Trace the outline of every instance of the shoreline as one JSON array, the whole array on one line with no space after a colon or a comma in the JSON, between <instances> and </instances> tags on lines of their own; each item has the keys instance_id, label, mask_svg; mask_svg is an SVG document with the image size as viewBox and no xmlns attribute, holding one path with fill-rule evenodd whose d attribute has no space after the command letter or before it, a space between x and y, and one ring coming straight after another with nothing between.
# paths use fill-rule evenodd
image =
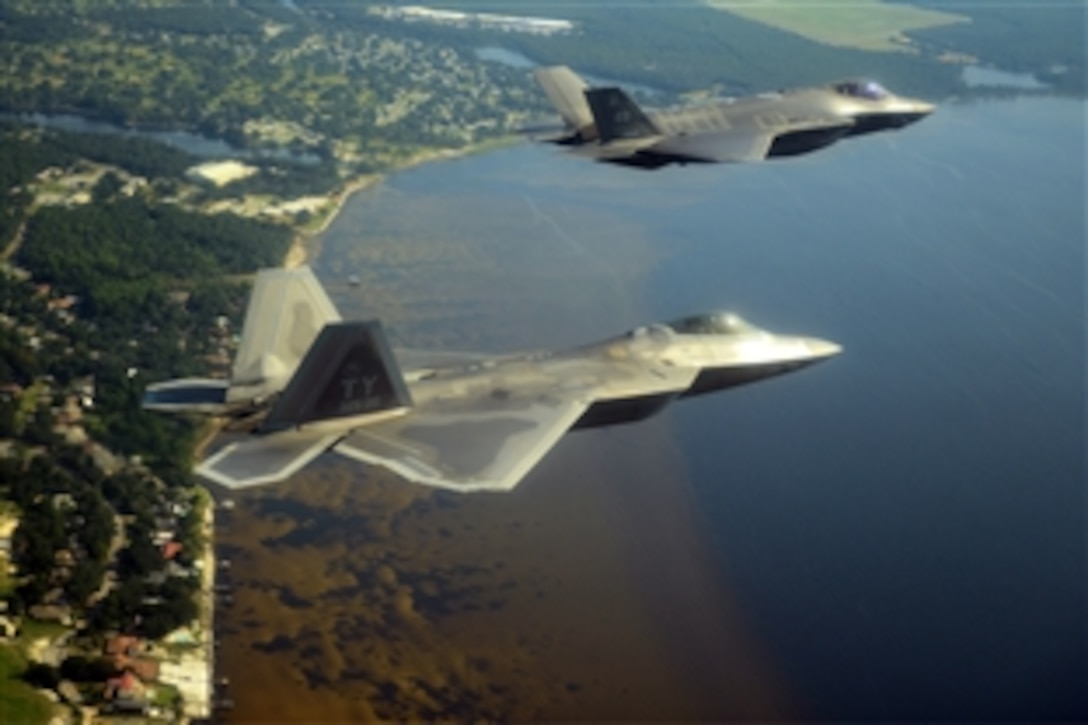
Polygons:
<instances>
[{"instance_id":1,"label":"shoreline","mask_svg":"<svg viewBox=\"0 0 1088 725\"><path fill-rule=\"evenodd\" d=\"M316 243L319 237L324 234L339 216L347 202L357 193L382 183L389 176L428 163L453 160L488 151L514 145L522 140L520 136L505 136L455 149L428 149L417 153L384 171L371 173L349 178L343 187L330 197L334 203L314 229L298 229L285 255L283 265L285 269L291 269L308 264L319 256L320 250Z\"/></svg>"},{"instance_id":2,"label":"shoreline","mask_svg":"<svg viewBox=\"0 0 1088 725\"><path fill-rule=\"evenodd\" d=\"M385 175L381 173L376 173L352 178L333 196L333 206L326 214L317 227L312 230L300 230L296 233L286 254L283 265L287 269L291 269L307 264L311 255L310 247L317 237L324 233L339 215L347 201L357 192L377 184L384 180Z\"/></svg>"}]
</instances>

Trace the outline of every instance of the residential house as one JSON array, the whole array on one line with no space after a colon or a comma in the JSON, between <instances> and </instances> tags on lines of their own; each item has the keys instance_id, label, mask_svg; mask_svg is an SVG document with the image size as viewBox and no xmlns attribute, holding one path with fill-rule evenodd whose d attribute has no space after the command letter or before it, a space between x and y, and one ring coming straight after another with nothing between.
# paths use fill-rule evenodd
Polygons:
<instances>
[{"instance_id":1,"label":"residential house","mask_svg":"<svg viewBox=\"0 0 1088 725\"><path fill-rule=\"evenodd\" d=\"M147 689L143 682L131 671L125 671L121 676L107 680L104 698L109 704L109 708L112 712L127 714L145 714L150 706L147 697Z\"/></svg>"}]
</instances>

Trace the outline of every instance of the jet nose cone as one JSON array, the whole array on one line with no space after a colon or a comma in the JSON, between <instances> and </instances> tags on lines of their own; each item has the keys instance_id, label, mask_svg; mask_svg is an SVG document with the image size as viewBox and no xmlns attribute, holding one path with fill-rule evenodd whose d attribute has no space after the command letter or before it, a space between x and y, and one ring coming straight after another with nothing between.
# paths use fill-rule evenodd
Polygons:
<instances>
[{"instance_id":1,"label":"jet nose cone","mask_svg":"<svg viewBox=\"0 0 1088 725\"><path fill-rule=\"evenodd\" d=\"M918 100L913 100L910 104L907 114L911 122L920 120L932 114L936 109L936 105L934 104Z\"/></svg>"},{"instance_id":2,"label":"jet nose cone","mask_svg":"<svg viewBox=\"0 0 1088 725\"><path fill-rule=\"evenodd\" d=\"M898 111L897 116L898 125L903 126L909 125L921 120L932 114L936 109L935 104L913 99L909 99L903 106L902 109Z\"/></svg>"},{"instance_id":3,"label":"jet nose cone","mask_svg":"<svg viewBox=\"0 0 1088 725\"><path fill-rule=\"evenodd\" d=\"M842 347L836 343L816 338L806 338L804 342L805 346L808 350L810 355L813 360L820 360L835 356L842 352Z\"/></svg>"}]
</instances>

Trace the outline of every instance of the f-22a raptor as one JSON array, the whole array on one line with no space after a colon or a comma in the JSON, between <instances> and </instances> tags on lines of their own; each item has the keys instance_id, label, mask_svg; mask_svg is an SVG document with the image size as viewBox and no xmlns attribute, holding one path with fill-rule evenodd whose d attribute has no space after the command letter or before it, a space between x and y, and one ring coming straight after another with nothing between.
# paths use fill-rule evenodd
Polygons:
<instances>
[{"instance_id":1,"label":"f-22a raptor","mask_svg":"<svg viewBox=\"0 0 1088 725\"><path fill-rule=\"evenodd\" d=\"M770 334L730 314L703 315L642 327L611 339L562 351L490 356L391 350L378 321L344 322L308 267L290 270L270 269L258 273L229 380L183 379L148 385L143 400L144 408L175 412L195 412L246 420L254 429L248 439L227 445L197 466L197 473L230 488L246 487L283 480L327 450L367 464L382 466L414 482L459 491L511 490L569 430L643 420L677 399L713 392L793 371L839 353L839 346L821 339Z\"/></svg>"},{"instance_id":2,"label":"f-22a raptor","mask_svg":"<svg viewBox=\"0 0 1088 725\"><path fill-rule=\"evenodd\" d=\"M600 161L651 169L671 164L761 161L768 158L795 156L823 148L842 138L906 126L932 113L935 107L923 101L896 96L873 80L849 80L826 86L796 89L676 108L643 110L618 87L592 87L565 65L537 69L534 75L563 119L565 128L562 134L547 140L572 147L575 152Z\"/></svg>"}]
</instances>

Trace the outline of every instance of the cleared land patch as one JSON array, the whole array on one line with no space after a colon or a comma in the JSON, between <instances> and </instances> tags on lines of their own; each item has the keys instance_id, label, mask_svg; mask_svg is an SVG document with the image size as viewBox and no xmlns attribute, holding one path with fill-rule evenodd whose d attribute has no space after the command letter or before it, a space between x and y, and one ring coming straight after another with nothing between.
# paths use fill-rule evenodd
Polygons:
<instances>
[{"instance_id":1,"label":"cleared land patch","mask_svg":"<svg viewBox=\"0 0 1088 725\"><path fill-rule=\"evenodd\" d=\"M887 4L880 0L707 0L712 7L829 45L867 50L909 52L913 50L910 40L904 32L968 21L968 17L900 4Z\"/></svg>"}]
</instances>

